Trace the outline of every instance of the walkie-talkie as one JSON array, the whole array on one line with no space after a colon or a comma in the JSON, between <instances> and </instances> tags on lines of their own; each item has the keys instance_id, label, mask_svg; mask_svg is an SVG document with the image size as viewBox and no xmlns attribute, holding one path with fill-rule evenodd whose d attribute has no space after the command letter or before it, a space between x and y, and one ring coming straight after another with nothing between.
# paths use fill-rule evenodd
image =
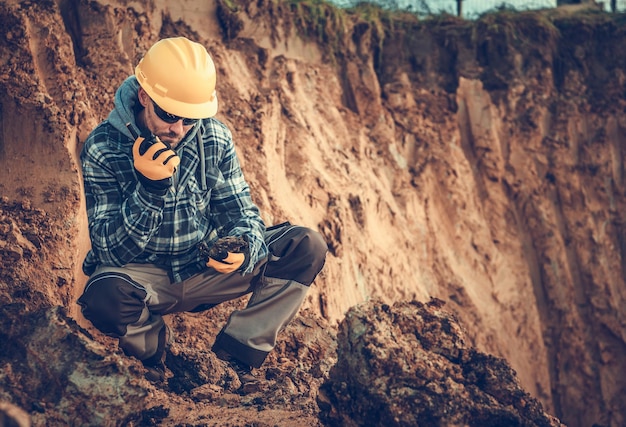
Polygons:
<instances>
[{"instance_id":1,"label":"walkie-talkie","mask_svg":"<svg viewBox=\"0 0 626 427\"><path fill-rule=\"evenodd\" d=\"M143 136L138 134L134 127L132 123L129 122L125 124L127 128L131 134L135 141L139 138L143 138L143 141L140 143L139 150L140 155L142 155L147 151L149 147L157 141L156 137L152 134L147 138Z\"/></svg>"}]
</instances>

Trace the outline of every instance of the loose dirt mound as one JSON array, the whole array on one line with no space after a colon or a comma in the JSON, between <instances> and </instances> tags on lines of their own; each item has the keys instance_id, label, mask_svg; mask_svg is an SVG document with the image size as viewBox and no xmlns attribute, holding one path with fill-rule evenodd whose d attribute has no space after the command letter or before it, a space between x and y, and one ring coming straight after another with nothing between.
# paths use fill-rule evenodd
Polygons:
<instances>
[{"instance_id":1,"label":"loose dirt mound","mask_svg":"<svg viewBox=\"0 0 626 427\"><path fill-rule=\"evenodd\" d=\"M442 309L443 300L432 300L426 304L417 302L399 303L389 306L378 300L350 309L340 327L339 334L338 363L330 370L330 378L324 386L322 396L327 399L324 414L330 425L339 426L493 426L564 426L557 419L544 412L539 402L522 389L515 373L504 360L477 351L467 345L465 332L456 319Z\"/></svg>"}]
</instances>

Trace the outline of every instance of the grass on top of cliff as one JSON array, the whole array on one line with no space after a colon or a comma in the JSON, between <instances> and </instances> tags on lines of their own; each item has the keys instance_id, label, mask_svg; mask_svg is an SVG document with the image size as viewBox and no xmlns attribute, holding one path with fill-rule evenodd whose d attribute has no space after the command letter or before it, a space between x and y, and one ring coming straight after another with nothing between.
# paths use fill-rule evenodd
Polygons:
<instances>
[{"instance_id":1,"label":"grass on top of cliff","mask_svg":"<svg viewBox=\"0 0 626 427\"><path fill-rule=\"evenodd\" d=\"M398 41L398 34L410 35L430 32L445 41L446 46L464 43L466 48L474 49L480 66L502 68L492 75L501 75L489 87L496 89L506 87L512 72L513 56L519 53L525 58L537 58L545 66L552 66L565 36L568 27L582 28L582 33L614 32L623 27L624 15L607 13L592 9L573 9L559 8L534 11L499 10L483 14L477 20L468 20L444 13L426 16L404 10L391 10L374 3L362 2L348 8L342 8L323 0L224 0L219 0L219 16L227 39L234 39L244 27L242 13L250 14L254 20L265 18L269 24L272 41L277 42L283 37L294 32L303 39L317 43L331 64L344 55L351 40L369 38L375 57L380 61L386 48L386 40Z\"/></svg>"},{"instance_id":2,"label":"grass on top of cliff","mask_svg":"<svg viewBox=\"0 0 626 427\"><path fill-rule=\"evenodd\" d=\"M540 43L546 47L554 49L560 33L551 20L541 13L529 11L523 12L499 11L492 13L483 15L475 22L473 39L476 40L480 38L480 33L495 38L501 38L502 42L521 48L530 44L535 44Z\"/></svg>"}]
</instances>

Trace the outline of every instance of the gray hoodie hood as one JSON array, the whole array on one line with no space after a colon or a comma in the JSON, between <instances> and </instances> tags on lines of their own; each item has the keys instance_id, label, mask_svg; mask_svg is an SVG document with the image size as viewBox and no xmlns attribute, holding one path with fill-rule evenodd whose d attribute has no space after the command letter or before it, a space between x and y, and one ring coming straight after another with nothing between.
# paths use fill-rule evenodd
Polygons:
<instances>
[{"instance_id":1,"label":"gray hoodie hood","mask_svg":"<svg viewBox=\"0 0 626 427\"><path fill-rule=\"evenodd\" d=\"M116 92L114 102L114 108L110 113L107 119L110 124L116 129L127 136L131 139L134 139L125 125L130 122L139 132L139 128L135 120L135 113L138 102L138 97L139 83L134 75L127 78L120 86Z\"/></svg>"}]
</instances>

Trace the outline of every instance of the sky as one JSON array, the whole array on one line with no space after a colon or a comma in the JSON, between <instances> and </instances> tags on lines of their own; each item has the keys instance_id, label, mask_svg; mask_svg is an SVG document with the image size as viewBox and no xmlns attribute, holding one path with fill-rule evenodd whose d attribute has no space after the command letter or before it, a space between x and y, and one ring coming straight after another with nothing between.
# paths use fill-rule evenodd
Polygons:
<instances>
[{"instance_id":1,"label":"sky","mask_svg":"<svg viewBox=\"0 0 626 427\"><path fill-rule=\"evenodd\" d=\"M557 0L462 0L463 16L468 19L476 18L480 15L488 11L492 11L504 4L516 10L532 10L556 7ZM404 9L412 6L412 11L425 11L421 4L426 4L432 13L436 14L445 12L456 16L457 6L456 0L368 0L373 3L384 4L397 3L400 8ZM358 3L358 0L331 0L331 2L340 6ZM626 0L617 0L617 9L622 12L626 12ZM604 3L604 9L607 10L610 6L610 0L604 0L604 2L597 0L600 3Z\"/></svg>"},{"instance_id":2,"label":"sky","mask_svg":"<svg viewBox=\"0 0 626 427\"><path fill-rule=\"evenodd\" d=\"M499 0L463 0L462 6L463 10L463 15L467 18L475 17L490 10L494 10L504 4L510 5L517 10L539 9L556 7L556 0L527 0L523 1L517 0L509 0L505 1ZM456 0L426 0L432 11L436 13L445 11L445 12L456 15L456 9L457 7ZM406 2L410 4L411 0Z\"/></svg>"}]
</instances>

